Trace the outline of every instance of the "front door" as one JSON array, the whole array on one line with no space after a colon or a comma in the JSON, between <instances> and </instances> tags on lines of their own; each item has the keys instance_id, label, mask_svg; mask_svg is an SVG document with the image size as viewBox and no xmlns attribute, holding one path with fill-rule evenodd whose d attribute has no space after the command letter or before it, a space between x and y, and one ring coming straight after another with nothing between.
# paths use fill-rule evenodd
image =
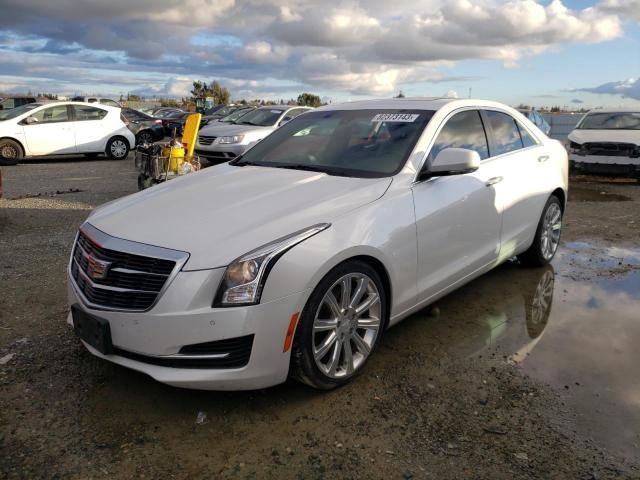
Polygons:
<instances>
[{"instance_id":1,"label":"front door","mask_svg":"<svg viewBox=\"0 0 640 480\"><path fill-rule=\"evenodd\" d=\"M484 164L475 172L469 174L432 178L414 185L413 192L416 220L418 247L418 289L419 301L429 298L496 260L499 253L502 206L497 199L493 184L499 180L499 172L490 164ZM428 160L435 158L442 149L455 147L476 150L484 161L489 157L488 141L478 110L464 110L450 117L438 134Z\"/></svg>"},{"instance_id":2,"label":"front door","mask_svg":"<svg viewBox=\"0 0 640 480\"><path fill-rule=\"evenodd\" d=\"M27 145L31 155L43 155L70 154L76 152L75 136L67 105L57 105L39 110L29 116L35 120L32 124L24 122L23 125Z\"/></svg>"}]
</instances>

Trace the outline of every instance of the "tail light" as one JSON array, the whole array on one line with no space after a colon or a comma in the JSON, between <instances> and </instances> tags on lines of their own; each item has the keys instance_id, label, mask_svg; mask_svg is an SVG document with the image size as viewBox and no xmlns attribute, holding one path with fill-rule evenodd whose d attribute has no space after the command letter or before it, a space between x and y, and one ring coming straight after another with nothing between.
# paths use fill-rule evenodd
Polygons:
<instances>
[{"instance_id":1,"label":"tail light","mask_svg":"<svg viewBox=\"0 0 640 480\"><path fill-rule=\"evenodd\" d=\"M154 123L157 124L162 124L162 120L158 119L156 119Z\"/></svg>"}]
</instances>

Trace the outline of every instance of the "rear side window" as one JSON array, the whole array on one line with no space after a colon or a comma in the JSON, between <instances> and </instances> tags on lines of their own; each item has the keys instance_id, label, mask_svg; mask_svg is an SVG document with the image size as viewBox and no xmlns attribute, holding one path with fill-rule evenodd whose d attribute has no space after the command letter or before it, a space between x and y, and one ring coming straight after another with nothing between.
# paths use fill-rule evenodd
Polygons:
<instances>
[{"instance_id":1,"label":"rear side window","mask_svg":"<svg viewBox=\"0 0 640 480\"><path fill-rule=\"evenodd\" d=\"M538 144L538 143L532 135L519 123L517 123L523 145L525 148L528 147L533 146Z\"/></svg>"},{"instance_id":2,"label":"rear side window","mask_svg":"<svg viewBox=\"0 0 640 480\"><path fill-rule=\"evenodd\" d=\"M431 159L435 159L440 152L447 148L462 148L477 151L481 159L485 159L489 157L489 149L486 135L479 111L475 110L470 110L458 113L449 119L438 135L432 148L430 153Z\"/></svg>"},{"instance_id":3,"label":"rear side window","mask_svg":"<svg viewBox=\"0 0 640 480\"><path fill-rule=\"evenodd\" d=\"M511 116L501 112L493 111L486 111L486 113L493 136L492 151L492 156L496 156L518 150L523 148L523 144L518 127L515 120Z\"/></svg>"},{"instance_id":4,"label":"rear side window","mask_svg":"<svg viewBox=\"0 0 640 480\"><path fill-rule=\"evenodd\" d=\"M82 121L101 120L109 113L105 110L98 108L86 106L77 106L77 105L73 107L75 111L75 117L76 121Z\"/></svg>"},{"instance_id":5,"label":"rear side window","mask_svg":"<svg viewBox=\"0 0 640 480\"><path fill-rule=\"evenodd\" d=\"M40 110L31 115L31 117L36 119L38 124L43 123L51 123L64 122L69 121L68 111L66 105L59 105Z\"/></svg>"}]
</instances>

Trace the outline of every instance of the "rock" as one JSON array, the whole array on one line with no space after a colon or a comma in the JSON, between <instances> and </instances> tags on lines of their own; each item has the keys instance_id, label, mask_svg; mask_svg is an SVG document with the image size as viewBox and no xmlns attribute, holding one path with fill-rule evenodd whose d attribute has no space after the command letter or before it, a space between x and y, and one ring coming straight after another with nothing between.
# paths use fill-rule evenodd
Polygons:
<instances>
[{"instance_id":1,"label":"rock","mask_svg":"<svg viewBox=\"0 0 640 480\"><path fill-rule=\"evenodd\" d=\"M529 459L529 458L527 454L523 452L519 452L514 454L515 458L519 459L517 460L528 461Z\"/></svg>"},{"instance_id":2,"label":"rock","mask_svg":"<svg viewBox=\"0 0 640 480\"><path fill-rule=\"evenodd\" d=\"M197 425L201 425L209 422L207 420L207 414L204 412L200 411L197 413L197 417L195 422Z\"/></svg>"},{"instance_id":3,"label":"rock","mask_svg":"<svg viewBox=\"0 0 640 480\"><path fill-rule=\"evenodd\" d=\"M11 361L12 359L15 355L14 353L10 353L0 358L0 365L4 365Z\"/></svg>"}]
</instances>

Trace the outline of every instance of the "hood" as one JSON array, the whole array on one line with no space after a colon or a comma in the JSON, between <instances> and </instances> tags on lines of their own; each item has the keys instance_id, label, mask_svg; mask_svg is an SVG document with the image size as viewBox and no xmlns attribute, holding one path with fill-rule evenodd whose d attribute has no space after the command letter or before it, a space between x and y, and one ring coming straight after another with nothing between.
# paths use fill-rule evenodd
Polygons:
<instances>
[{"instance_id":1,"label":"hood","mask_svg":"<svg viewBox=\"0 0 640 480\"><path fill-rule=\"evenodd\" d=\"M216 122L216 123L207 125L200 130L199 134L207 136L230 136L244 134L250 131L270 131L275 129L275 127L265 127L250 125L241 125L221 123Z\"/></svg>"},{"instance_id":2,"label":"hood","mask_svg":"<svg viewBox=\"0 0 640 480\"><path fill-rule=\"evenodd\" d=\"M640 145L640 130L607 130L575 129L568 136L569 140L581 144L591 142L603 142L630 143Z\"/></svg>"},{"instance_id":3,"label":"hood","mask_svg":"<svg viewBox=\"0 0 640 480\"><path fill-rule=\"evenodd\" d=\"M330 223L340 215L373 201L382 196L391 183L391 178L369 179L330 176L322 173L252 166L237 167L223 164L161 184L149 189L120 199L98 208L90 215L88 222L100 230L115 237L187 252L191 254L184 270L206 269L224 266L244 254L274 240L318 223Z\"/></svg>"}]
</instances>

